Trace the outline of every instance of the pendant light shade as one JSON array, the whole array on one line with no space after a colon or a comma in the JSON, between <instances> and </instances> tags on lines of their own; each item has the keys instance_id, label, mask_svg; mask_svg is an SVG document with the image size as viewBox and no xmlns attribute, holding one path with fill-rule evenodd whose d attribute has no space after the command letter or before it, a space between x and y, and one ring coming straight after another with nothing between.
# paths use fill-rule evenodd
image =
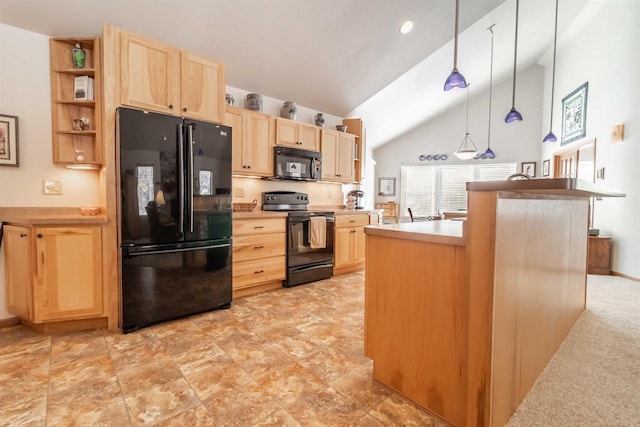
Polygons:
<instances>
[{"instance_id":1,"label":"pendant light shade","mask_svg":"<svg viewBox=\"0 0 640 427\"><path fill-rule=\"evenodd\" d=\"M468 160L474 158L478 153L478 151L470 136L468 129L469 105L469 83L465 86L467 89L466 114L466 121L465 134L463 139L458 149L454 154L458 158L462 160Z\"/></svg>"},{"instance_id":2,"label":"pendant light shade","mask_svg":"<svg viewBox=\"0 0 640 427\"><path fill-rule=\"evenodd\" d=\"M514 121L523 121L522 115L515 109L516 80L517 51L518 31L518 24L519 4L519 0L516 0L516 14L515 29L514 52L513 79L512 100L512 105L511 109L508 113L505 118L505 123L510 123Z\"/></svg>"},{"instance_id":3,"label":"pendant light shade","mask_svg":"<svg viewBox=\"0 0 640 427\"><path fill-rule=\"evenodd\" d=\"M554 43L553 50L553 58L552 79L551 102L550 128L549 133L543 138L543 142L556 142L557 138L552 130L553 124L553 113L555 81L556 56L557 38L558 9L558 0L556 0L555 15Z\"/></svg>"},{"instance_id":4,"label":"pendant light shade","mask_svg":"<svg viewBox=\"0 0 640 427\"><path fill-rule=\"evenodd\" d=\"M495 159L495 153L491 150L490 146L491 132L491 122L492 100L492 86L493 64L494 40L493 26L494 28L495 24L487 28L491 34L491 48L490 71L490 78L489 97L488 120L488 129L487 148L480 158L487 159Z\"/></svg>"},{"instance_id":5,"label":"pendant light shade","mask_svg":"<svg viewBox=\"0 0 640 427\"><path fill-rule=\"evenodd\" d=\"M444 90L447 91L455 87L466 88L467 84L463 75L458 71L457 66L457 57L458 35L458 22L459 0L456 0L455 17L455 24L454 47L454 61L453 68L451 73L446 80L444 86Z\"/></svg>"}]
</instances>

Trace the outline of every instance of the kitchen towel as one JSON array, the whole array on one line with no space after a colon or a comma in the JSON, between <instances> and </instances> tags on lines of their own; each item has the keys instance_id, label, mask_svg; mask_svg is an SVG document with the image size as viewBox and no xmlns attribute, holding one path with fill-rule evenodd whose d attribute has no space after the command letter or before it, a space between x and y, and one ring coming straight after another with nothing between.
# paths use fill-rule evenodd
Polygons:
<instances>
[{"instance_id":1,"label":"kitchen towel","mask_svg":"<svg viewBox=\"0 0 640 427\"><path fill-rule=\"evenodd\" d=\"M326 248L326 218L323 216L313 216L310 218L309 239L311 248Z\"/></svg>"}]
</instances>

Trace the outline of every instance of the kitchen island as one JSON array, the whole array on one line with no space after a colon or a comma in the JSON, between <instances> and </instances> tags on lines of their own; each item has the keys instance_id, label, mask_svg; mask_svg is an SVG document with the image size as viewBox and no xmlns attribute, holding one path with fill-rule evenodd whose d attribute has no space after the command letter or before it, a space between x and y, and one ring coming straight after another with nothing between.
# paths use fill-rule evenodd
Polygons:
<instances>
[{"instance_id":1,"label":"kitchen island","mask_svg":"<svg viewBox=\"0 0 640 427\"><path fill-rule=\"evenodd\" d=\"M447 220L366 227L365 314L365 354L374 360L374 378L456 426L500 426L505 424L585 308L589 196L624 196L589 183L573 179L524 180L468 183L468 213L466 221Z\"/></svg>"}]
</instances>

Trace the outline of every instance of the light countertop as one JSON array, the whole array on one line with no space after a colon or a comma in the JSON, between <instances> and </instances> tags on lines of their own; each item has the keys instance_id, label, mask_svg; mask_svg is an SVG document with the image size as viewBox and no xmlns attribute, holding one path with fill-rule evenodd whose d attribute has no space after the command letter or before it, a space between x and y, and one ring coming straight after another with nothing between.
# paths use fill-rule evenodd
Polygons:
<instances>
[{"instance_id":1,"label":"light countertop","mask_svg":"<svg viewBox=\"0 0 640 427\"><path fill-rule=\"evenodd\" d=\"M466 245L464 234L464 230L466 221L454 220L439 220L435 221L413 222L391 224L384 224L365 226L365 234L379 236L444 244L462 246Z\"/></svg>"}]
</instances>

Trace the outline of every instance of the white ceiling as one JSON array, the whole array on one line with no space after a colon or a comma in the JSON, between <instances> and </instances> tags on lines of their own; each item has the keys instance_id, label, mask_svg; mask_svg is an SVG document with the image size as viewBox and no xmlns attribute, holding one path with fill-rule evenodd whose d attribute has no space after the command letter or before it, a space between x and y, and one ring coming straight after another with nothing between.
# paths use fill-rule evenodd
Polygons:
<instances>
[{"instance_id":1,"label":"white ceiling","mask_svg":"<svg viewBox=\"0 0 640 427\"><path fill-rule=\"evenodd\" d=\"M0 0L0 22L53 37L98 36L104 24L111 24L180 48L212 58L226 65L227 85L284 100L292 100L303 106L337 116L363 117L367 128L368 143L372 148L384 143L464 100L464 90L455 89L446 93L441 89L453 63L454 0ZM515 0L460 0L460 30L458 67L476 91L486 87L489 79L490 35L486 28L495 23L494 82L510 77L512 71L515 12ZM536 62L553 41L554 0L521 0L518 48L518 68L523 69ZM590 3L601 3L606 0L560 0L559 33ZM404 37L397 29L406 18L415 21L414 31Z\"/></svg>"}]
</instances>

